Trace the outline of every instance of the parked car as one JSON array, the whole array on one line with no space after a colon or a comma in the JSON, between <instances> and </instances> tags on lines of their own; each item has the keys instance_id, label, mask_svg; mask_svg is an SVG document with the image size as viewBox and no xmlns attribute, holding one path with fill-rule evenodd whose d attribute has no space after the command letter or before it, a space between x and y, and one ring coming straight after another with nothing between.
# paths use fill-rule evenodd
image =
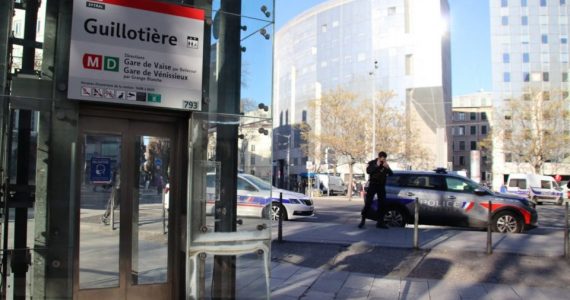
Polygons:
<instances>
[{"instance_id":1,"label":"parked car","mask_svg":"<svg viewBox=\"0 0 570 300\"><path fill-rule=\"evenodd\" d=\"M418 199L419 207L419 224L483 228L487 227L489 208L492 214L492 228L495 232L512 233L518 233L537 226L537 213L527 199L518 196L496 193L463 176L447 173L444 169L435 171L394 171L394 175L388 177L386 188L387 193L384 219L386 224L393 227L403 227L414 222L415 199ZM373 220L377 219L374 213L379 205L375 196L372 205L373 209L366 217ZM489 207L489 201L492 201L492 207Z\"/></svg>"},{"instance_id":2,"label":"parked car","mask_svg":"<svg viewBox=\"0 0 570 300\"><path fill-rule=\"evenodd\" d=\"M542 204L542 202L553 202L561 206L563 202L563 194L561 189L556 182L553 177L533 174L510 174L506 185L507 193L525 197L530 200L535 204Z\"/></svg>"},{"instance_id":3,"label":"parked car","mask_svg":"<svg viewBox=\"0 0 570 300\"><path fill-rule=\"evenodd\" d=\"M330 195L346 195L348 190L347 186L344 183L341 178L342 177L326 174L316 174L316 179L315 184L320 190L322 194L328 194L330 189Z\"/></svg>"},{"instance_id":4,"label":"parked car","mask_svg":"<svg viewBox=\"0 0 570 300\"><path fill-rule=\"evenodd\" d=\"M248 217L269 218L277 221L283 212L284 220L289 220L314 215L314 210L313 201L306 195L274 187L268 182L254 175L239 173L237 180L237 216L244 217ZM206 175L206 181L207 185L206 190L207 194L206 215L213 215L215 206L215 197L214 193L215 185L215 174L210 173ZM169 195L169 184L165 188L165 197L164 204L166 209L168 209ZM282 207L279 198L282 192Z\"/></svg>"}]
</instances>

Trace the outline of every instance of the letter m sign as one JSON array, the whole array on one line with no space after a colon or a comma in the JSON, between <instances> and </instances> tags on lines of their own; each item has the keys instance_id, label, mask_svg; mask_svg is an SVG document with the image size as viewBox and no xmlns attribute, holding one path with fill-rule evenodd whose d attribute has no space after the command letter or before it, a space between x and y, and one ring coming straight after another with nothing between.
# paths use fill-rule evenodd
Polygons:
<instances>
[{"instance_id":1,"label":"letter m sign","mask_svg":"<svg viewBox=\"0 0 570 300\"><path fill-rule=\"evenodd\" d=\"M88 69L102 70L102 63L103 58L102 55L90 54L84 54L83 57L83 68Z\"/></svg>"},{"instance_id":2,"label":"letter m sign","mask_svg":"<svg viewBox=\"0 0 570 300\"><path fill-rule=\"evenodd\" d=\"M84 69L89 69L100 70L104 69L106 71L119 72L119 57L112 57L93 54L87 54L87 53L83 55L83 65Z\"/></svg>"}]
</instances>

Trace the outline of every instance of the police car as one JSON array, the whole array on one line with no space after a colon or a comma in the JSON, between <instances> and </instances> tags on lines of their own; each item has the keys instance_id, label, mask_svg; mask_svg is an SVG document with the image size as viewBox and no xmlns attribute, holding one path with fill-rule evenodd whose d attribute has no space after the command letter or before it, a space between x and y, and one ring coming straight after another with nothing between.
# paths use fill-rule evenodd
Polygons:
<instances>
[{"instance_id":1,"label":"police car","mask_svg":"<svg viewBox=\"0 0 570 300\"><path fill-rule=\"evenodd\" d=\"M527 199L516 196L496 193L463 176L446 172L444 168L433 171L394 171L394 175L387 178L386 191L386 206L384 218L387 225L394 227L403 227L407 224L413 224L414 218L414 202L417 197L419 205L419 224L483 228L487 227L488 214L490 209L492 216L492 228L495 232L512 233L518 233L537 226L537 213ZM376 196L372 204L373 210L365 217L372 220L378 219L374 214L378 206ZM490 208L489 201L493 202Z\"/></svg>"},{"instance_id":2,"label":"police car","mask_svg":"<svg viewBox=\"0 0 570 300\"><path fill-rule=\"evenodd\" d=\"M237 216L244 217L267 218L274 220L278 220L283 213L284 220L289 220L314 215L314 210L313 201L307 196L303 194L281 189L274 187L268 182L258 177L249 174L239 173L237 179ZM216 193L216 175L212 173L207 173L206 178L207 189L206 215L214 215ZM166 209L168 209L169 185L165 190L164 204ZM282 206L279 198L282 193Z\"/></svg>"}]
</instances>

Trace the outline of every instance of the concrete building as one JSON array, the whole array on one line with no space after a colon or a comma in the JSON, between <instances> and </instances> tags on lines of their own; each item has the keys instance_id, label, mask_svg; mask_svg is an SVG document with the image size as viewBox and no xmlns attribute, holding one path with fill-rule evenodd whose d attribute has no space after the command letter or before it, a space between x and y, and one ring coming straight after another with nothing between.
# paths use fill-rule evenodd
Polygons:
<instances>
[{"instance_id":1,"label":"concrete building","mask_svg":"<svg viewBox=\"0 0 570 300\"><path fill-rule=\"evenodd\" d=\"M492 92L480 92L477 93L459 96L453 98L453 110L451 126L452 136L451 140L453 153L453 170L465 170L469 177L478 181L489 181L491 178L491 150L489 146L485 147L484 141L490 137L490 133L492 116ZM478 169L479 173L475 173Z\"/></svg>"},{"instance_id":2,"label":"concrete building","mask_svg":"<svg viewBox=\"0 0 570 300\"><path fill-rule=\"evenodd\" d=\"M562 0L542 0L538 1L518 0L499 0L490 2L491 39L492 57L493 106L497 109L497 119L505 118L505 108L510 99L519 99L530 90L546 91L551 94L558 93L567 98L569 85L568 80L569 59L568 40L570 32L568 25L568 17L570 13L570 3ZM502 139L499 135L494 139L493 162L493 187L498 188L504 181L509 173L528 173L533 172L531 166L513 162L510 158L512 153L506 153L502 149ZM560 174L570 174L570 160L567 152L566 159L564 156L546 163L543 168L542 173L549 175ZM568 121L565 128L558 129L563 133L569 129Z\"/></svg>"},{"instance_id":3,"label":"concrete building","mask_svg":"<svg viewBox=\"0 0 570 300\"><path fill-rule=\"evenodd\" d=\"M450 45L446 27L449 9L447 0L332 0L314 7L288 22L276 33L274 61L274 133L283 136L290 136L290 145L276 143L274 150L274 174L290 174L289 181L295 182L299 174L306 172L306 162L313 160L302 152L300 134L294 128L297 123L306 122L318 130L319 125L308 118L308 103L326 92L339 87L357 94L362 99L371 99L374 91L391 90L396 93L393 105L405 111L416 126L415 130L422 139L420 143L428 149L434 166L447 166L450 159L448 139L451 110L451 78ZM363 141L363 147L372 148L371 141ZM342 164L342 158L338 158L338 164ZM289 164L290 172L285 171Z\"/></svg>"}]
</instances>

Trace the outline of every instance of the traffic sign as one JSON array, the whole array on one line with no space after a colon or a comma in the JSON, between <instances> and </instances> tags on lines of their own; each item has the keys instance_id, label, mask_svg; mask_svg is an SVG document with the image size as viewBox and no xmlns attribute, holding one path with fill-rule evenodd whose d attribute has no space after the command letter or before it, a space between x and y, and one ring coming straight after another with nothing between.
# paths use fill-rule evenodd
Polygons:
<instances>
[{"instance_id":1,"label":"traffic sign","mask_svg":"<svg viewBox=\"0 0 570 300\"><path fill-rule=\"evenodd\" d=\"M93 157L91 159L90 166L91 170L90 171L90 182L110 182L112 173L111 170L111 159L102 157Z\"/></svg>"}]
</instances>

